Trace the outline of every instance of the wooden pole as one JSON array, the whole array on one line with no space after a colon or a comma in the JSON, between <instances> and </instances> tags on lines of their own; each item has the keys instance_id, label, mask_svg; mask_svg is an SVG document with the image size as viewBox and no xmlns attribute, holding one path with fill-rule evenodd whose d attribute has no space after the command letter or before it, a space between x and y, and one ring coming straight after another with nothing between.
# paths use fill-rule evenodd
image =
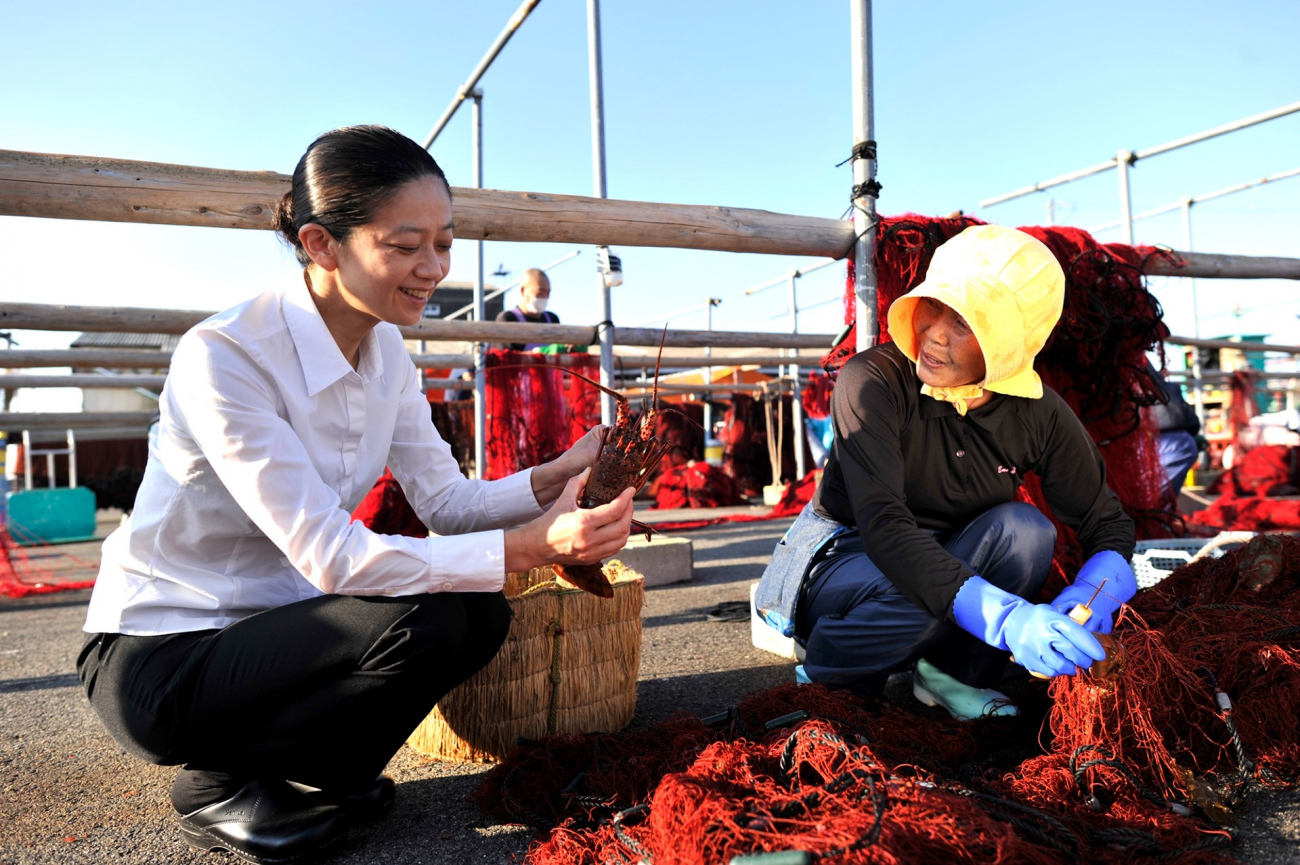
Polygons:
<instances>
[{"instance_id":1,"label":"wooden pole","mask_svg":"<svg viewBox=\"0 0 1300 865\"><path fill-rule=\"evenodd\" d=\"M471 240L528 241L687 248L842 258L855 240L852 222L737 208L641 202L539 193L455 188L454 212L458 237ZM288 187L290 176L271 172L250 172L136 161L0 150L0 215L8 215L257 229L269 229L274 205ZM1182 269L1155 258L1148 266L1148 274L1216 278L1300 278L1300 259L1174 252L1187 263Z\"/></svg>"},{"instance_id":2,"label":"wooden pole","mask_svg":"<svg viewBox=\"0 0 1300 865\"><path fill-rule=\"evenodd\" d=\"M852 224L841 220L780 214L751 209L654 203L457 187L453 192L457 239L548 242L692 248L776 254L843 257L853 240ZM136 161L0 150L0 214L9 215L257 229L270 229L274 204L289 187L290 176L271 172L236 171Z\"/></svg>"},{"instance_id":3,"label":"wooden pole","mask_svg":"<svg viewBox=\"0 0 1300 865\"><path fill-rule=\"evenodd\" d=\"M71 387L82 388L113 388L130 389L141 388L162 389L167 376L159 375L115 375L93 374L49 375L9 374L0 376L0 387L5 389Z\"/></svg>"},{"instance_id":4,"label":"wooden pole","mask_svg":"<svg viewBox=\"0 0 1300 865\"><path fill-rule=\"evenodd\" d=\"M33 412L0 412L0 430L15 431L25 430L78 429L117 427L147 429L157 412L137 411L133 412L55 413Z\"/></svg>"},{"instance_id":5,"label":"wooden pole","mask_svg":"<svg viewBox=\"0 0 1300 865\"><path fill-rule=\"evenodd\" d=\"M57 330L76 330L94 332L183 333L212 313L204 311L167 310L12 303L0 306L0 329ZM404 337L411 340L476 341L505 343L534 342L586 345L595 344L595 327L525 323L445 321L428 319L410 327L400 328ZM788 334L761 332L704 331L669 331L665 345L678 347L798 348L825 349L833 337L828 334ZM658 329L636 328L615 328L614 343L628 346L658 346L662 331Z\"/></svg>"},{"instance_id":6,"label":"wooden pole","mask_svg":"<svg viewBox=\"0 0 1300 865\"><path fill-rule=\"evenodd\" d=\"M0 369L36 368L47 367L134 369L164 369L170 366L171 353L166 351L115 349L86 349L49 350L12 350L0 352ZM422 354L414 353L410 356L416 366L426 368L441 368L468 367L474 362L471 354Z\"/></svg>"},{"instance_id":7,"label":"wooden pole","mask_svg":"<svg viewBox=\"0 0 1300 865\"><path fill-rule=\"evenodd\" d=\"M16 350L0 351L0 368L70 367L74 368L163 369L170 365L172 353L165 351L114 349L67 349L63 350Z\"/></svg>"},{"instance_id":8,"label":"wooden pole","mask_svg":"<svg viewBox=\"0 0 1300 865\"><path fill-rule=\"evenodd\" d=\"M1158 256L1149 260L1144 271L1148 275L1212 278L1259 279L1271 278L1300 279L1300 259L1292 258L1248 256L1177 251L1173 253L1183 264L1172 263Z\"/></svg>"},{"instance_id":9,"label":"wooden pole","mask_svg":"<svg viewBox=\"0 0 1300 865\"><path fill-rule=\"evenodd\" d=\"M1179 336L1170 336L1164 341L1168 344L1216 349L1232 349L1247 352L1259 352L1264 351L1300 355L1300 346L1288 346L1230 340L1199 339Z\"/></svg>"}]
</instances>

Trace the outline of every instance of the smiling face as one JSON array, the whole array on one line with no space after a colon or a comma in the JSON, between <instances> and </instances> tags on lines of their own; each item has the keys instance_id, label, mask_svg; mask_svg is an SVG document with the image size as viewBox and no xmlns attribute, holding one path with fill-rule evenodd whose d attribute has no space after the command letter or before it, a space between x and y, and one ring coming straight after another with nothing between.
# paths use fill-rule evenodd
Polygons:
<instances>
[{"instance_id":1,"label":"smiling face","mask_svg":"<svg viewBox=\"0 0 1300 865\"><path fill-rule=\"evenodd\" d=\"M952 387L977 383L984 380L986 371L984 356L977 340L966 321L952 308L932 298L920 298L913 314L913 326L916 338L917 372L922 382L932 387Z\"/></svg>"},{"instance_id":2,"label":"smiling face","mask_svg":"<svg viewBox=\"0 0 1300 865\"><path fill-rule=\"evenodd\" d=\"M443 181L432 176L404 183L383 206L377 209L372 220L353 229L344 243L333 242L339 297L358 318L370 319L372 324L383 321L402 326L414 325L421 320L428 298L449 271L453 229L451 197Z\"/></svg>"}]
</instances>

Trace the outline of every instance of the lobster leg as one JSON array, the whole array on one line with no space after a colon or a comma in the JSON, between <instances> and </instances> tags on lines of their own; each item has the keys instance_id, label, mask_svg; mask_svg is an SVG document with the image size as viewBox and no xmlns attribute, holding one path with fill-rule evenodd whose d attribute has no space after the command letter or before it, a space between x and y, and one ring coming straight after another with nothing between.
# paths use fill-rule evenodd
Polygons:
<instances>
[{"instance_id":1,"label":"lobster leg","mask_svg":"<svg viewBox=\"0 0 1300 865\"><path fill-rule=\"evenodd\" d=\"M648 454L641 468L636 477L637 485L635 489L639 492L647 481L650 474L661 460L671 448L671 443L665 442L660 444Z\"/></svg>"}]
</instances>

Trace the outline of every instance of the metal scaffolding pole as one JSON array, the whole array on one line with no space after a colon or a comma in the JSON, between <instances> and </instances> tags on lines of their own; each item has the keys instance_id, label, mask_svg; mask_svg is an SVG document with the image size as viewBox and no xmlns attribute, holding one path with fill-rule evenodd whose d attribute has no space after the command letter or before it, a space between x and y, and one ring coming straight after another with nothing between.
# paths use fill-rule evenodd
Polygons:
<instances>
[{"instance_id":1,"label":"metal scaffolding pole","mask_svg":"<svg viewBox=\"0 0 1300 865\"><path fill-rule=\"evenodd\" d=\"M1116 164L1118 168L1120 215L1120 223L1124 238L1124 242L1131 246L1134 244L1133 222L1130 189L1130 177L1129 172L1133 159L1133 154L1127 150L1119 150L1116 157Z\"/></svg>"},{"instance_id":2,"label":"metal scaffolding pole","mask_svg":"<svg viewBox=\"0 0 1300 865\"><path fill-rule=\"evenodd\" d=\"M473 345L474 366L475 469L476 476L481 479L486 475L486 401L485 344L476 341ZM473 100L472 111L472 181L475 188L483 188L482 111L482 90L476 88L470 95ZM484 241L475 241L475 263L473 289L474 320L482 322L485 318L484 281Z\"/></svg>"},{"instance_id":3,"label":"metal scaffolding pole","mask_svg":"<svg viewBox=\"0 0 1300 865\"><path fill-rule=\"evenodd\" d=\"M713 432L713 407L707 389L703 399L703 425L705 429L705 437L704 446L706 463L709 461L710 448L717 448L717 442ZM713 308L721 302L721 298L709 298L706 310L706 330L713 331ZM712 366L707 366L702 369L702 378L707 386L713 385ZM706 357L712 357L712 346L704 346L704 353Z\"/></svg>"},{"instance_id":4,"label":"metal scaffolding pole","mask_svg":"<svg viewBox=\"0 0 1300 865\"><path fill-rule=\"evenodd\" d=\"M1203 431L1206 421L1205 413L1200 348L1192 348L1192 381L1194 410ZM1191 209L1194 201L1191 197L1184 197L1182 204L1182 211L1184 235L1184 251L1192 251ZM1199 324L1199 315L1196 291L1196 281L1194 277L1189 279L1191 288L1194 338L1200 339Z\"/></svg>"},{"instance_id":5,"label":"metal scaffolding pole","mask_svg":"<svg viewBox=\"0 0 1300 865\"><path fill-rule=\"evenodd\" d=\"M799 366L797 362L789 364L788 370L792 385L792 427L796 469L796 480L800 480L807 474L804 455L804 443L806 436L804 428L804 416L801 398L801 387L799 373ZM797 281L799 272L791 269L788 279L791 333L798 333ZM791 354L797 356L798 350L791 350Z\"/></svg>"},{"instance_id":6,"label":"metal scaffolding pole","mask_svg":"<svg viewBox=\"0 0 1300 865\"><path fill-rule=\"evenodd\" d=\"M1300 101L1255 115L1198 133L1129 154L1129 162L1134 162L1262 123L1300 111ZM1106 171L1117 166L1117 159L1109 159L1104 162L981 201L978 206L984 208Z\"/></svg>"},{"instance_id":7,"label":"metal scaffolding pole","mask_svg":"<svg viewBox=\"0 0 1300 865\"><path fill-rule=\"evenodd\" d=\"M877 308L877 282L873 259L876 240L876 200L880 187L875 179L876 165L876 142L874 138L874 120L872 67L871 0L850 0L851 24L851 53L853 108L853 220L856 239L854 247L857 351L875 346L879 331Z\"/></svg>"},{"instance_id":8,"label":"metal scaffolding pole","mask_svg":"<svg viewBox=\"0 0 1300 865\"><path fill-rule=\"evenodd\" d=\"M603 92L599 0L587 0L588 23L593 162L594 195L602 199L607 197L603 106ZM601 273L602 318L597 330L600 347L600 381L607 387L614 388L614 362L611 288L605 274ZM615 405L613 397L607 394L601 394L601 420L604 425L612 424L615 416Z\"/></svg>"},{"instance_id":9,"label":"metal scaffolding pole","mask_svg":"<svg viewBox=\"0 0 1300 865\"><path fill-rule=\"evenodd\" d=\"M454 115L465 99L471 97L479 80L523 22L541 0L524 0L487 52L465 82L458 90L451 103L437 122L422 144L425 150L429 149L437 137Z\"/></svg>"}]
</instances>

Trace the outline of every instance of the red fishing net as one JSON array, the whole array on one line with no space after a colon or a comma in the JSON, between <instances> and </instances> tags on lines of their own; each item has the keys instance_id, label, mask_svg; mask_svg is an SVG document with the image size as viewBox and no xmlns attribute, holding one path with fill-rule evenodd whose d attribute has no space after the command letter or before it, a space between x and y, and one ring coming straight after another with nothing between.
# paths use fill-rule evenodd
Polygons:
<instances>
[{"instance_id":1,"label":"red fishing net","mask_svg":"<svg viewBox=\"0 0 1300 865\"><path fill-rule=\"evenodd\" d=\"M1266 445L1253 448L1238 457L1233 466L1211 484L1207 492L1221 494L1210 506L1191 515L1189 523L1215 530L1241 530L1300 529L1300 453L1300 447Z\"/></svg>"},{"instance_id":2,"label":"red fishing net","mask_svg":"<svg viewBox=\"0 0 1300 865\"><path fill-rule=\"evenodd\" d=\"M1231 821L1254 783L1277 787L1300 782L1300 538L1267 534L1236 550L1183 567L1157 587L1140 593L1114 629L1127 657L1116 675L1094 678L1088 674L1023 685L1022 717L966 723L913 713L818 686L786 685L749 696L728 711L703 719L681 715L639 731L530 741L488 774L474 797L480 807L500 818L532 825L539 834L526 859L535 865L567 863L727 863L734 856L761 852L804 851L789 862L1130 862L1136 859L1180 863L1227 862ZM1049 725L1040 730L1034 700L1050 695Z\"/></svg>"},{"instance_id":3,"label":"red fishing net","mask_svg":"<svg viewBox=\"0 0 1300 865\"><path fill-rule=\"evenodd\" d=\"M22 598L30 595L91 588L96 580L86 577L97 572L97 564L62 551L55 557L51 555L51 546L42 543L31 537L18 537L23 544L16 543L10 531L19 531L16 527L0 525L0 597Z\"/></svg>"},{"instance_id":4,"label":"red fishing net","mask_svg":"<svg viewBox=\"0 0 1300 865\"><path fill-rule=\"evenodd\" d=\"M569 369L595 379L599 377L599 358L586 354L547 355L492 348L486 355L487 468L483 476L488 479L498 479L554 459L560 455L600 420L599 391L580 379L557 372L556 368Z\"/></svg>"},{"instance_id":5,"label":"red fishing net","mask_svg":"<svg viewBox=\"0 0 1300 865\"><path fill-rule=\"evenodd\" d=\"M749 502L735 490L735 482L721 469L702 461L691 461L684 463L671 465L664 469L652 485L656 508L663 509L720 507L744 505Z\"/></svg>"},{"instance_id":6,"label":"red fishing net","mask_svg":"<svg viewBox=\"0 0 1300 865\"><path fill-rule=\"evenodd\" d=\"M830 412L830 399L833 388L833 380L826 374L819 372L811 372L809 376L809 382L802 390L801 394L803 407L806 417L813 419L820 419L828 417Z\"/></svg>"}]
</instances>

